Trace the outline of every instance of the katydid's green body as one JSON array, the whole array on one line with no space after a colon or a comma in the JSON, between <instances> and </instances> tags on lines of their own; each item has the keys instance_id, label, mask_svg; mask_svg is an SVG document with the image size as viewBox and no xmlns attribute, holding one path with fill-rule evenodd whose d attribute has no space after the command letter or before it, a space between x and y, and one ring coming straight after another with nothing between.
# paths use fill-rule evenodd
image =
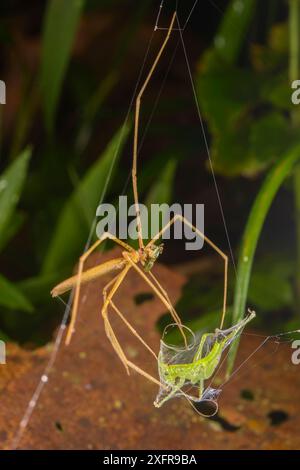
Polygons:
<instances>
[{"instance_id":1,"label":"katydid's green body","mask_svg":"<svg viewBox=\"0 0 300 470\"><path fill-rule=\"evenodd\" d=\"M199 401L201 401L203 394L205 380L211 378L217 367L220 361L223 351L242 330L248 322L255 318L255 313L251 312L246 318L228 330L217 330L213 333L203 334L201 338L199 346L193 358L192 362L188 363L173 364L169 364L163 361L161 353L159 354L158 361L159 371L162 383L168 388L168 393L161 399L157 398L154 404L157 408L174 396L187 383L199 386ZM205 356L204 347L211 337L212 346L209 352Z\"/></svg>"}]
</instances>

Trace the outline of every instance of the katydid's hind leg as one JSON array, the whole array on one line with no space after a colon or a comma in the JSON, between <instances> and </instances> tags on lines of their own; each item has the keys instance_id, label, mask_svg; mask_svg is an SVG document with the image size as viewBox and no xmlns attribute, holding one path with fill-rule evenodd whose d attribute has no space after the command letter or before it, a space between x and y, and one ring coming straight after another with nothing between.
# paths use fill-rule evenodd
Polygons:
<instances>
[{"instance_id":1,"label":"katydid's hind leg","mask_svg":"<svg viewBox=\"0 0 300 470\"><path fill-rule=\"evenodd\" d=\"M65 342L67 346L70 342L74 331L78 310L80 293L81 284L81 280L83 271L84 264L87 259L100 245L104 240L110 239L121 246L129 251L133 251L132 247L131 247L107 232L105 232L100 239L95 242L79 259L79 263L76 282L74 298L71 315L71 320L69 325L67 334Z\"/></svg>"},{"instance_id":2,"label":"katydid's hind leg","mask_svg":"<svg viewBox=\"0 0 300 470\"><path fill-rule=\"evenodd\" d=\"M220 329L224 328L223 327L226 313L227 299L228 273L228 256L213 242L209 238L190 222L184 217L180 214L177 214L159 231L147 245L147 247L152 244L160 238L164 233L168 229L179 220L192 229L199 236L213 248L222 258L224 262L224 281L223 300L222 317L221 315Z\"/></svg>"},{"instance_id":3,"label":"katydid's hind leg","mask_svg":"<svg viewBox=\"0 0 300 470\"><path fill-rule=\"evenodd\" d=\"M203 396L204 388L204 381L205 380L201 379L199 381L199 399L201 400Z\"/></svg>"}]
</instances>

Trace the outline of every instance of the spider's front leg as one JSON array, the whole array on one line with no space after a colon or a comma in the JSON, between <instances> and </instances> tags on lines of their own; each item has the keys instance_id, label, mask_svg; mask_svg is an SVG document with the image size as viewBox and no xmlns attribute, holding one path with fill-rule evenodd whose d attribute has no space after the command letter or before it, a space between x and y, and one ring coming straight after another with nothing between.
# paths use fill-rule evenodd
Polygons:
<instances>
[{"instance_id":1,"label":"spider's front leg","mask_svg":"<svg viewBox=\"0 0 300 470\"><path fill-rule=\"evenodd\" d=\"M170 301L169 297L160 284L156 278L152 275L153 278L158 286L158 287L148 278L146 274L131 258L129 254L125 253L124 255L130 264L139 274L146 282L160 299L163 303L170 313L175 322L179 329L184 340L185 345L187 346L187 341L185 333L183 329L183 325L180 318L177 313Z\"/></svg>"},{"instance_id":2,"label":"spider's front leg","mask_svg":"<svg viewBox=\"0 0 300 470\"><path fill-rule=\"evenodd\" d=\"M223 327L226 313L227 297L228 273L228 256L211 240L202 232L188 220L180 214L176 214L153 238L147 245L146 249L150 246L154 244L170 227L176 223L176 221L180 221L186 225L196 233L200 237L207 243L220 255L224 262L224 280L223 301L223 305L220 325L220 329L224 328Z\"/></svg>"}]
</instances>

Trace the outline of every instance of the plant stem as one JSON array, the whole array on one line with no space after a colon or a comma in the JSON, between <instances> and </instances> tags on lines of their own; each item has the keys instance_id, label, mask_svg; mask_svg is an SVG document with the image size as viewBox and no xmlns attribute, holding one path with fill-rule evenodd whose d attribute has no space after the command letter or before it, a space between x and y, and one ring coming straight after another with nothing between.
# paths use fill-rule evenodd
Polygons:
<instances>
[{"instance_id":1,"label":"plant stem","mask_svg":"<svg viewBox=\"0 0 300 470\"><path fill-rule=\"evenodd\" d=\"M290 82L300 79L300 0L289 0L289 23L290 45L290 61L289 74ZM297 165L294 172L294 176L293 180L294 190L295 215L296 223L296 238L297 242L296 269L295 275L296 285L296 310L300 305L300 165ZM295 105L294 109L291 113L291 122L293 127L296 128L300 126L300 117L299 106Z\"/></svg>"},{"instance_id":2,"label":"plant stem","mask_svg":"<svg viewBox=\"0 0 300 470\"><path fill-rule=\"evenodd\" d=\"M245 315L248 291L252 267L257 245L265 220L275 196L286 178L290 175L296 164L299 165L300 155L300 145L297 145L288 151L274 166L269 172L254 202L244 231L238 263L238 268L237 277L234 294L234 299L232 319L233 325L241 320ZM227 378L231 375L238 347L239 341L235 341L232 345L229 352L227 362Z\"/></svg>"}]
</instances>

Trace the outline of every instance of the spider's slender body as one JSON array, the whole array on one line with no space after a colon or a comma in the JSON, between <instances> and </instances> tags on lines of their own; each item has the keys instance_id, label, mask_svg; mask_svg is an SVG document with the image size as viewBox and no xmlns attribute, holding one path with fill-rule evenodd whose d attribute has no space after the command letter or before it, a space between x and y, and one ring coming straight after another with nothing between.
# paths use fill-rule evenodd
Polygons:
<instances>
[{"instance_id":1,"label":"spider's slender body","mask_svg":"<svg viewBox=\"0 0 300 470\"><path fill-rule=\"evenodd\" d=\"M130 330L157 360L156 354L137 332L120 311L115 304L113 298L130 270L133 269L143 278L169 311L180 331L186 345L186 340L182 323L169 298L167 293L151 271L163 248L162 244L155 244L172 225L178 221L190 227L194 232L211 246L222 258L224 262L224 288L223 305L220 328L222 328L226 311L228 258L213 242L181 215L175 215L153 238L148 244L144 245L139 204L137 180L137 166L140 108L143 95L163 53L170 38L177 15L175 10L166 35L152 66L137 96L135 104L135 118L133 152L132 181L137 223L139 248L137 251L126 243L107 232L98 240L80 257L77 275L70 278L57 285L52 291L52 296L57 296L75 287L75 291L70 323L66 338L66 344L69 344L74 331L79 303L81 285L106 274L115 273L115 277L103 288L103 305L101 311L107 336L128 373L131 368L158 385L163 386L158 380L128 360L114 332L109 319L109 306L117 314ZM121 257L106 262L84 272L84 264L87 259L99 246L108 237L124 249Z\"/></svg>"},{"instance_id":2,"label":"spider's slender body","mask_svg":"<svg viewBox=\"0 0 300 470\"><path fill-rule=\"evenodd\" d=\"M123 257L115 258L83 272L81 278L81 284L84 284L104 275L119 271L124 268L127 261L123 253ZM163 252L163 245L161 244L142 252L139 250L128 251L128 255L134 263L140 262L145 272L149 272L152 268L159 255ZM51 293L53 297L63 294L73 288L76 284L78 275L77 274L57 285L52 291ZM110 238L107 234L105 238Z\"/></svg>"}]
</instances>

